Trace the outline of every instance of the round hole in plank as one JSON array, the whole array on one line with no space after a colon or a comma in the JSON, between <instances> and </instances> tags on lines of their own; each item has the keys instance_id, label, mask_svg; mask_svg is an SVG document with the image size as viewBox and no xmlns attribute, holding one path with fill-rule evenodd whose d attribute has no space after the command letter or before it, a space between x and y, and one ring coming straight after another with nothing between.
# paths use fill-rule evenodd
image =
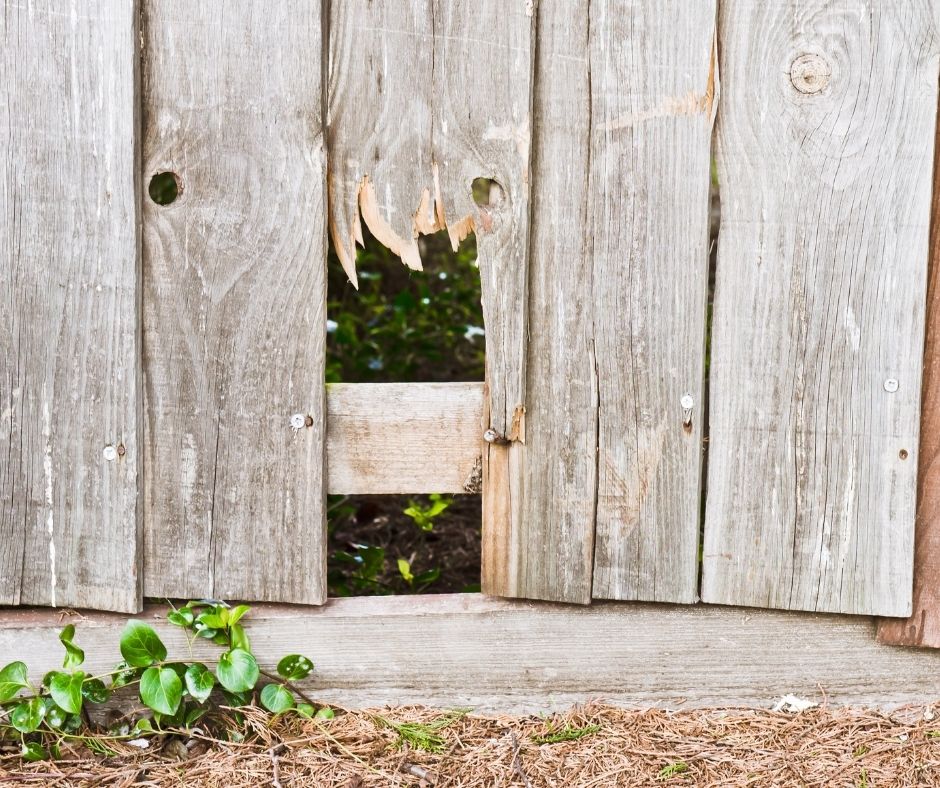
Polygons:
<instances>
[{"instance_id":1,"label":"round hole in plank","mask_svg":"<svg viewBox=\"0 0 940 788\"><path fill-rule=\"evenodd\" d=\"M156 204L163 206L172 204L177 198L182 190L181 182L177 174L172 172L167 171L155 174L151 179L148 190L151 198Z\"/></svg>"},{"instance_id":2,"label":"round hole in plank","mask_svg":"<svg viewBox=\"0 0 940 788\"><path fill-rule=\"evenodd\" d=\"M483 177L479 177L474 179L471 186L472 190L473 198L477 205L484 208L492 208L498 206L504 199L504 191L501 185L494 179Z\"/></svg>"}]
</instances>

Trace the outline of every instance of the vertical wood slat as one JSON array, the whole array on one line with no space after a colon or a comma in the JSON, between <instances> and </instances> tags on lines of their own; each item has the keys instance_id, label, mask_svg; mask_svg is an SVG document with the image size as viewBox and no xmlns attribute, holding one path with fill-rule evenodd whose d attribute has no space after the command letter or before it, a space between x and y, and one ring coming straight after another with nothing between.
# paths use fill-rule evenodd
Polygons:
<instances>
[{"instance_id":1,"label":"vertical wood slat","mask_svg":"<svg viewBox=\"0 0 940 788\"><path fill-rule=\"evenodd\" d=\"M864 614L905 615L910 611L912 550L933 133L937 102L937 43L928 7L917 2L880 3L807 0L768 4L754 0L722 0L720 11L722 98L718 121L717 150L722 211L711 369L711 434L702 597L706 602Z\"/></svg>"},{"instance_id":2,"label":"vertical wood slat","mask_svg":"<svg viewBox=\"0 0 940 788\"><path fill-rule=\"evenodd\" d=\"M177 0L148 0L144 4L144 156L146 177L167 170L180 176L181 195L166 206L144 201L144 333L146 476L145 484L146 594L154 596L209 596L316 604L325 600L324 419L326 199L322 120L320 3L267 3L262 0L241 0L221 6Z\"/></svg>"},{"instance_id":3,"label":"vertical wood slat","mask_svg":"<svg viewBox=\"0 0 940 788\"><path fill-rule=\"evenodd\" d=\"M927 293L926 334L924 359L915 527L915 546L912 611L908 619L880 618L877 639L884 644L940 648L940 124L938 124L934 145L934 172L930 235L930 254Z\"/></svg>"},{"instance_id":4,"label":"vertical wood slat","mask_svg":"<svg viewBox=\"0 0 940 788\"><path fill-rule=\"evenodd\" d=\"M5 0L0 18L0 128L5 129L0 174L0 502L0 602L137 611L141 603L137 493L140 450L138 443L138 161L136 145L137 73L136 3L92 0L67 7L57 3Z\"/></svg>"},{"instance_id":5,"label":"vertical wood slat","mask_svg":"<svg viewBox=\"0 0 940 788\"><path fill-rule=\"evenodd\" d=\"M697 601L704 392L703 382L708 265L711 138L716 104L715 43L716 3L652 0L625 4L608 0L591 4L591 205L593 270L590 278L595 360L598 382L598 438L596 540L593 589L595 598L688 602Z\"/></svg>"},{"instance_id":6,"label":"vertical wood slat","mask_svg":"<svg viewBox=\"0 0 940 788\"><path fill-rule=\"evenodd\" d=\"M526 311L534 17L535 3L425 1L416 4L395 0L358 0L331 4L329 129L330 179L330 226L337 252L350 278L355 282L355 244L362 241L362 224L412 268L421 267L418 236L446 229L455 248L471 231L476 233L487 344L486 407L482 429L496 440L484 446L483 588L485 592L542 596L538 588L510 588L503 582L513 558L507 555L502 539L519 519L522 443L525 438ZM474 205L471 186L478 177L497 182L484 205Z\"/></svg>"}]
</instances>

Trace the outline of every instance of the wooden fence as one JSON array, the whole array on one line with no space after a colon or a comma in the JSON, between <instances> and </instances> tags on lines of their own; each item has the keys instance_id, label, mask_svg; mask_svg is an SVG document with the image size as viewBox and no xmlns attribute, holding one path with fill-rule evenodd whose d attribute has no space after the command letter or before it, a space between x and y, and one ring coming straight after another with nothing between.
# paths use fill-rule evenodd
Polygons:
<instances>
[{"instance_id":1,"label":"wooden fence","mask_svg":"<svg viewBox=\"0 0 940 788\"><path fill-rule=\"evenodd\" d=\"M483 494L483 590L494 595L580 603L602 599L735 605L887 616L911 615L923 348L940 49L937 13L927 2L856 0L449 0L345 0L331 3L201 2L182 0L4 0L0 29L0 128L4 128L0 215L0 603L137 611L144 597L209 597L320 604L326 597L325 493L479 492ZM324 385L327 233L352 281L364 224L411 268L421 267L418 235L446 229L455 247L473 231L478 244L487 344L486 384ZM940 560L939 479L921 499L927 515L919 530L918 610L940 616L936 591L923 591ZM713 157L720 186L721 228L713 309L709 307L709 197ZM940 644L940 624L921 619L884 637ZM147 196L152 176L172 172L179 197L162 205ZM937 404L937 373L929 366L928 403ZM489 199L473 200L473 183L489 182ZM702 477L707 424L708 474Z\"/></svg>"}]
</instances>

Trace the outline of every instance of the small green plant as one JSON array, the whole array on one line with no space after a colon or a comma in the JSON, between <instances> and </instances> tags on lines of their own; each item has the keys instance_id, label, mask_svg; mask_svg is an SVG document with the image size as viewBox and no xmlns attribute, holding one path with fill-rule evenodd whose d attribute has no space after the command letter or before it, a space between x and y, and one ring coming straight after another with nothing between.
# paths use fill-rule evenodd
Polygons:
<instances>
[{"instance_id":1,"label":"small green plant","mask_svg":"<svg viewBox=\"0 0 940 788\"><path fill-rule=\"evenodd\" d=\"M267 679L257 698L263 707L276 714L292 710L305 717L328 718L333 712L326 708L317 709L294 684L314 671L313 662L295 653L281 659L274 674L260 669L241 621L250 609L246 604L233 607L214 600L200 600L169 611L167 621L185 630L190 639L190 653L196 639L207 639L223 649L216 660L198 661L169 659L167 648L152 627L140 620L129 620L122 633L119 647L123 660L110 672L92 676L80 669L85 659L84 651L75 643L75 626L69 623L58 635L64 650L63 669L46 673L38 687L29 681L27 665L21 661L11 662L0 670L0 739L19 738L23 759L36 760L60 757L62 743L77 739L96 752L110 754L107 742L177 729L188 729L220 706L237 707L251 704L261 676ZM99 735L90 730L88 705L104 703L121 687L136 687L139 698L150 713L138 719L129 731ZM208 701L215 692L223 703L214 705Z\"/></svg>"},{"instance_id":2,"label":"small green plant","mask_svg":"<svg viewBox=\"0 0 940 788\"><path fill-rule=\"evenodd\" d=\"M453 502L452 497L445 497L436 493L428 496L430 502L424 506L420 502L413 500L409 501L409 506L403 510L404 514L411 518L422 531L428 532L433 530L435 520L449 508Z\"/></svg>"},{"instance_id":3,"label":"small green plant","mask_svg":"<svg viewBox=\"0 0 940 788\"><path fill-rule=\"evenodd\" d=\"M860 779L858 784L858 788L869 788L869 784L867 770L868 769L862 768L860 775Z\"/></svg>"},{"instance_id":4,"label":"small green plant","mask_svg":"<svg viewBox=\"0 0 940 788\"><path fill-rule=\"evenodd\" d=\"M598 732L601 726L593 724L581 727L575 727L570 725L570 723L566 723L564 727L556 730L551 727L545 734L531 736L532 741L537 744L552 744L571 741L575 741Z\"/></svg>"},{"instance_id":5,"label":"small green plant","mask_svg":"<svg viewBox=\"0 0 940 788\"><path fill-rule=\"evenodd\" d=\"M858 745L853 752L853 757L858 758L862 757L870 751L870 748L864 745Z\"/></svg>"},{"instance_id":6,"label":"small green plant","mask_svg":"<svg viewBox=\"0 0 940 788\"><path fill-rule=\"evenodd\" d=\"M392 729L398 734L398 739L395 743L396 748L401 748L406 744L415 749L433 753L443 752L445 741L440 732L465 716L469 710L465 709L455 709L448 714L430 723L399 723L380 716L374 718L379 725Z\"/></svg>"},{"instance_id":7,"label":"small green plant","mask_svg":"<svg viewBox=\"0 0 940 788\"><path fill-rule=\"evenodd\" d=\"M688 764L682 761L678 761L667 765L660 769L657 776L661 780L666 780L684 773L689 770Z\"/></svg>"}]
</instances>

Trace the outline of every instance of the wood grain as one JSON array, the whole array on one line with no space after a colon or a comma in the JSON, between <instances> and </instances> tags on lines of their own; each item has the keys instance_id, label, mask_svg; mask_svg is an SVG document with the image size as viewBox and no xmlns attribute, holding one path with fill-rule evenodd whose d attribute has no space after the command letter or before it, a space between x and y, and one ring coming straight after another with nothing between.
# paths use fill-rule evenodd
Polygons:
<instances>
[{"instance_id":1,"label":"wood grain","mask_svg":"<svg viewBox=\"0 0 940 788\"><path fill-rule=\"evenodd\" d=\"M153 596L215 597L317 603L325 599L324 436L324 384L326 226L321 74L322 35L319 3L271 5L260 0L241 0L225 8L182 0L151 0L145 3L144 157L147 176L167 170L178 174L183 192L173 204L162 206L147 200L145 212L144 340L147 473L145 482L146 594Z\"/></svg>"},{"instance_id":2,"label":"wood grain","mask_svg":"<svg viewBox=\"0 0 940 788\"><path fill-rule=\"evenodd\" d=\"M716 106L715 41L715 2L648 0L634 3L598 2L591 3L591 106L590 193L591 273L580 281L589 295L598 394L596 543L593 588L594 598L689 602L697 600L704 390L703 382L709 235L709 190L712 125ZM588 408L583 378L573 383L584 388L577 407ZM569 291L560 289L555 298L569 297ZM561 344L557 353L572 352Z\"/></svg>"},{"instance_id":3,"label":"wood grain","mask_svg":"<svg viewBox=\"0 0 940 788\"><path fill-rule=\"evenodd\" d=\"M717 150L722 212L711 366L711 433L702 597L707 602L867 614L908 615L911 604L913 534L933 137L937 103L937 38L928 6L911 0L889 4L803 0L769 4L750 0L725 0L720 7L722 97L718 121Z\"/></svg>"},{"instance_id":4,"label":"wood grain","mask_svg":"<svg viewBox=\"0 0 940 788\"><path fill-rule=\"evenodd\" d=\"M940 647L940 165L940 125L938 125L934 149L934 176L931 214L929 276L927 290L926 335L923 373L916 516L912 612L908 619L880 619L878 629L879 642L896 645Z\"/></svg>"},{"instance_id":5,"label":"wood grain","mask_svg":"<svg viewBox=\"0 0 940 788\"><path fill-rule=\"evenodd\" d=\"M822 702L882 707L936 702L940 653L876 644L872 618L691 606L608 603L587 608L495 600L476 595L334 599L321 608L255 605L244 621L260 663L270 669L284 653L305 653L317 664L305 687L318 699L348 708L425 703L441 707L467 706L501 713L546 711L598 699L631 706L697 707L702 706L768 706L788 693ZM57 614L8 610L0 622L0 655L27 654L34 679L61 665L61 645L56 637L64 623ZM75 619L78 642L85 650L87 671L112 670L125 617L91 612ZM180 630L164 623L165 607L148 607L142 618L153 624L173 655L192 658ZM195 657L217 655L217 647L197 641Z\"/></svg>"},{"instance_id":6,"label":"wood grain","mask_svg":"<svg viewBox=\"0 0 940 788\"><path fill-rule=\"evenodd\" d=\"M482 485L481 426L483 414L483 383L413 383L409 384L332 384L327 387L327 488L334 494L466 493L479 493Z\"/></svg>"},{"instance_id":7,"label":"wood grain","mask_svg":"<svg viewBox=\"0 0 940 788\"><path fill-rule=\"evenodd\" d=\"M66 8L57 3L4 1L0 22L0 125L4 130L0 166L0 478L0 603L84 606L123 611L137 610L141 602L138 503L139 339L138 320L139 278L137 114L137 4L91 0Z\"/></svg>"}]
</instances>

